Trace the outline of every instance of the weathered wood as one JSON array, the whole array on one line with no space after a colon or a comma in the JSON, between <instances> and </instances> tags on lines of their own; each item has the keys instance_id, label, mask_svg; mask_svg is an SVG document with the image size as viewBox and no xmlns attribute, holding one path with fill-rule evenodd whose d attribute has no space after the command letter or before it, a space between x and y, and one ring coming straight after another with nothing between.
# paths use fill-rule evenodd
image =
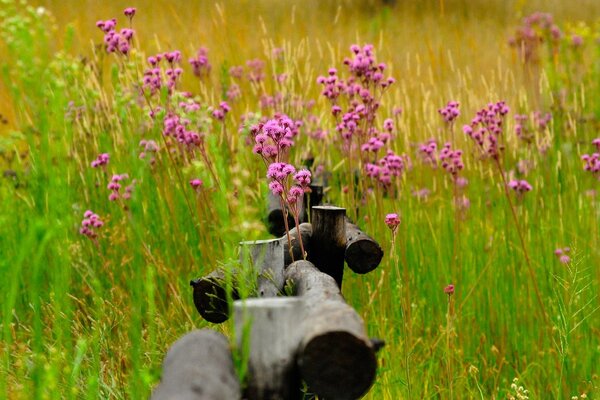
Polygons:
<instances>
[{"instance_id":1,"label":"weathered wood","mask_svg":"<svg viewBox=\"0 0 600 400\"><path fill-rule=\"evenodd\" d=\"M225 321L229 318L229 308L227 300L227 281L225 273L222 269L217 269L206 276L193 280L189 283L193 288L193 298L194 304L197 310L204 319L213 323L221 323ZM236 288L235 277L235 272L232 272L231 281L231 295L233 300L239 299L239 295Z\"/></svg>"},{"instance_id":2,"label":"weathered wood","mask_svg":"<svg viewBox=\"0 0 600 400\"><path fill-rule=\"evenodd\" d=\"M300 398L300 380L295 360L299 341L297 325L303 311L303 302L300 298L286 297L277 298L258 298L234 301L235 334L238 347L242 346L244 342L244 335L249 333L248 385L244 396L251 400L291 400ZM241 351L248 351L242 347Z\"/></svg>"},{"instance_id":3,"label":"weathered wood","mask_svg":"<svg viewBox=\"0 0 600 400\"><path fill-rule=\"evenodd\" d=\"M310 192L304 194L305 206L303 210L301 221L308 222L312 220L312 207L322 205L323 200L324 196L324 190L322 185L309 185Z\"/></svg>"},{"instance_id":4,"label":"weathered wood","mask_svg":"<svg viewBox=\"0 0 600 400\"><path fill-rule=\"evenodd\" d=\"M353 308L346 303L334 279L321 271L308 261L296 261L285 270L286 281L292 282L294 293L304 299L305 306L304 319L300 328L301 336L298 354L298 364L302 378L306 381L311 391L327 399L357 399L366 393L375 379L377 364L373 342L367 336L363 321Z\"/></svg>"},{"instance_id":5,"label":"weathered wood","mask_svg":"<svg viewBox=\"0 0 600 400\"><path fill-rule=\"evenodd\" d=\"M205 329L191 332L182 337L171 346L164 360L161 381L152 394L151 400L170 400L174 399L189 400L233 400L241 398L241 389L233 364L232 356L227 338L221 334L211 330Z\"/></svg>"},{"instance_id":6,"label":"weathered wood","mask_svg":"<svg viewBox=\"0 0 600 400\"><path fill-rule=\"evenodd\" d=\"M277 237L279 237L285 234L285 227L283 213L281 206L280 198L269 191L267 199L267 226L269 233ZM289 212L287 218L289 230L295 227L295 222L292 214Z\"/></svg>"},{"instance_id":7,"label":"weathered wood","mask_svg":"<svg viewBox=\"0 0 600 400\"><path fill-rule=\"evenodd\" d=\"M380 263L383 256L383 251L379 243L365 233L356 225L346 218L345 232L346 234L346 240L345 259L350 269L356 273L363 274L367 273L375 269Z\"/></svg>"},{"instance_id":8,"label":"weathered wood","mask_svg":"<svg viewBox=\"0 0 600 400\"><path fill-rule=\"evenodd\" d=\"M310 252L312 231L312 225L308 223L303 223L290 231L290 239L291 237L293 255L294 259L292 259L289 252L289 246L287 238L285 234L279 239L284 245L284 267L286 267L294 261L303 259L303 257L298 236L298 230L299 230L303 242L304 250L308 253Z\"/></svg>"},{"instance_id":9,"label":"weathered wood","mask_svg":"<svg viewBox=\"0 0 600 400\"><path fill-rule=\"evenodd\" d=\"M257 295L260 297L273 297L278 295L283 287L284 283L283 273L284 263L284 247L281 239L272 239L268 240L246 241L240 243L240 261L243 265L249 262L257 274Z\"/></svg>"},{"instance_id":10,"label":"weathered wood","mask_svg":"<svg viewBox=\"0 0 600 400\"><path fill-rule=\"evenodd\" d=\"M312 262L319 270L333 277L341 289L342 284L344 263L344 257L346 246L345 221L345 209L333 206L314 206L312 209L312 227L311 250L308 256L308 260Z\"/></svg>"}]
</instances>

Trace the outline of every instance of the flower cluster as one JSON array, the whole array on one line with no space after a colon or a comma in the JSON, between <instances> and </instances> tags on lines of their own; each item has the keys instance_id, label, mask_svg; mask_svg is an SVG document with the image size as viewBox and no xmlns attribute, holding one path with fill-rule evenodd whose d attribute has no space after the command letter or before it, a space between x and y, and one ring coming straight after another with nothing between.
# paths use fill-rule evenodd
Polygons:
<instances>
[{"instance_id":1,"label":"flower cluster","mask_svg":"<svg viewBox=\"0 0 600 400\"><path fill-rule=\"evenodd\" d=\"M124 15L130 19L130 21L132 20L136 13L137 9L133 7L129 7L124 9Z\"/></svg>"},{"instance_id":2,"label":"flower cluster","mask_svg":"<svg viewBox=\"0 0 600 400\"><path fill-rule=\"evenodd\" d=\"M196 57L192 58L188 60L193 69L193 74L197 77L202 79L209 76L212 67L208 59L208 49L201 47L198 51Z\"/></svg>"},{"instance_id":3,"label":"flower cluster","mask_svg":"<svg viewBox=\"0 0 600 400\"><path fill-rule=\"evenodd\" d=\"M596 152L591 154L584 154L581 158L585 163L584 170L590 172L600 180L600 153Z\"/></svg>"},{"instance_id":4,"label":"flower cluster","mask_svg":"<svg viewBox=\"0 0 600 400\"><path fill-rule=\"evenodd\" d=\"M438 109L438 113L443 117L444 121L448 124L452 124L455 120L460 114L459 107L459 103L455 101L449 101L445 107Z\"/></svg>"},{"instance_id":5,"label":"flower cluster","mask_svg":"<svg viewBox=\"0 0 600 400\"><path fill-rule=\"evenodd\" d=\"M108 153L102 153L98 155L96 159L91 162L91 166L92 168L96 168L102 166L106 166L109 162L110 157Z\"/></svg>"},{"instance_id":6,"label":"flower cluster","mask_svg":"<svg viewBox=\"0 0 600 400\"><path fill-rule=\"evenodd\" d=\"M134 33L134 30L129 28L124 28L117 32L116 27L116 19L107 20L100 20L96 22L96 26L105 33L104 40L105 48L108 53L119 53L125 55L129 53ZM135 9L131 8L127 8L125 11L125 15L131 19L135 13Z\"/></svg>"},{"instance_id":7,"label":"flower cluster","mask_svg":"<svg viewBox=\"0 0 600 400\"><path fill-rule=\"evenodd\" d=\"M408 167L410 160L407 155L396 155L392 150L388 150L386 155L377 162L377 164L367 163L365 166L365 170L366 176L377 181L382 186L387 188L392 184L392 177L399 177Z\"/></svg>"},{"instance_id":8,"label":"flower cluster","mask_svg":"<svg viewBox=\"0 0 600 400\"><path fill-rule=\"evenodd\" d=\"M304 169L297 172L295 168L289 164L281 162L274 162L269 165L267 172L267 177L270 181L269 184L269 188L274 195L282 197L290 206L294 207L308 189L311 179L311 174L308 170ZM293 184L289 181L291 176L293 179Z\"/></svg>"},{"instance_id":9,"label":"flower cluster","mask_svg":"<svg viewBox=\"0 0 600 400\"><path fill-rule=\"evenodd\" d=\"M546 13L536 12L524 18L522 26L517 29L515 36L509 39L509 44L517 49L519 55L526 62L539 62L539 52L541 45L545 42L550 43L553 48L553 51L557 51L558 43L562 35L561 31L553 21L552 15Z\"/></svg>"},{"instance_id":10,"label":"flower cluster","mask_svg":"<svg viewBox=\"0 0 600 400\"><path fill-rule=\"evenodd\" d=\"M503 100L496 103L491 103L485 108L477 112L469 125L463 125L463 132L469 136L480 147L484 154L492 158L497 159L502 148L500 140L503 130L503 126L504 118L510 110Z\"/></svg>"},{"instance_id":11,"label":"flower cluster","mask_svg":"<svg viewBox=\"0 0 600 400\"><path fill-rule=\"evenodd\" d=\"M224 101L219 104L219 107L212 111L212 117L219 121L223 121L226 115L231 109L227 102Z\"/></svg>"},{"instance_id":12,"label":"flower cluster","mask_svg":"<svg viewBox=\"0 0 600 400\"><path fill-rule=\"evenodd\" d=\"M465 167L462 160L462 150L451 150L451 143L446 143L442 149L439 154L439 159L443 168L455 178L459 174L457 173Z\"/></svg>"},{"instance_id":13,"label":"flower cluster","mask_svg":"<svg viewBox=\"0 0 600 400\"><path fill-rule=\"evenodd\" d=\"M264 80L265 76L264 70L265 62L259 59L255 59L249 60L246 64L249 70L248 74L248 78L250 82L255 83L259 83Z\"/></svg>"},{"instance_id":14,"label":"flower cluster","mask_svg":"<svg viewBox=\"0 0 600 400\"><path fill-rule=\"evenodd\" d=\"M143 159L147 157L149 152L152 156L149 158L151 163L154 162L154 158L153 154L157 152L159 148L157 144L154 140L141 140L139 144L143 149L140 153L138 158Z\"/></svg>"},{"instance_id":15,"label":"flower cluster","mask_svg":"<svg viewBox=\"0 0 600 400\"><path fill-rule=\"evenodd\" d=\"M570 247L565 247L563 248L557 248L554 252L555 255L559 260L562 264L566 264L570 263L571 259L569 255L570 251L571 251Z\"/></svg>"},{"instance_id":16,"label":"flower cluster","mask_svg":"<svg viewBox=\"0 0 600 400\"><path fill-rule=\"evenodd\" d=\"M177 142L190 148L194 146L199 146L203 136L197 131L190 129L191 122L189 119L181 117L172 111L165 118L163 122L163 135L167 137L174 137Z\"/></svg>"},{"instance_id":17,"label":"flower cluster","mask_svg":"<svg viewBox=\"0 0 600 400\"><path fill-rule=\"evenodd\" d=\"M344 63L348 68L350 75L346 80L342 79L335 68L329 68L327 76L318 76L317 83L323 86L322 95L332 103L331 112L336 120L336 130L344 141L344 151L353 148L352 141L357 142L363 152L362 159L369 159L368 152L376 152L390 139L393 128L392 120L385 120L382 133L375 128L376 113L380 106L379 100L382 94L395 80L391 77L384 77L385 63L377 63L373 51L373 45L358 46L354 44L351 48L354 57L345 59ZM341 107L341 98L345 99L348 105L345 111Z\"/></svg>"},{"instance_id":18,"label":"flower cluster","mask_svg":"<svg viewBox=\"0 0 600 400\"><path fill-rule=\"evenodd\" d=\"M522 195L523 193L531 191L533 187L525 180L511 180L508 184L509 187L515 191L518 195Z\"/></svg>"},{"instance_id":19,"label":"flower cluster","mask_svg":"<svg viewBox=\"0 0 600 400\"><path fill-rule=\"evenodd\" d=\"M241 96L241 90L238 84L232 83L227 89L226 95L228 100L232 102L240 98Z\"/></svg>"},{"instance_id":20,"label":"flower cluster","mask_svg":"<svg viewBox=\"0 0 600 400\"><path fill-rule=\"evenodd\" d=\"M284 114L276 114L274 118L265 122L261 122L252 126L250 130L255 142L253 152L261 156L267 162L272 162L281 154L286 152L293 144L294 137L298 135L301 122L293 120Z\"/></svg>"},{"instance_id":21,"label":"flower cluster","mask_svg":"<svg viewBox=\"0 0 600 400\"><path fill-rule=\"evenodd\" d=\"M111 194L109 196L109 201L115 201L120 198L127 199L131 198L131 192L133 191L133 187L136 181L134 181L129 185L125 187L125 193L120 194L120 190L122 187L122 182L129 178L128 174L122 174L120 175L116 174L112 176L111 180L107 186L107 189L111 190Z\"/></svg>"},{"instance_id":22,"label":"flower cluster","mask_svg":"<svg viewBox=\"0 0 600 400\"><path fill-rule=\"evenodd\" d=\"M80 234L84 235L91 239L97 238L97 234L96 230L104 225L104 223L99 216L90 210L84 212L84 217L81 223Z\"/></svg>"},{"instance_id":23,"label":"flower cluster","mask_svg":"<svg viewBox=\"0 0 600 400\"><path fill-rule=\"evenodd\" d=\"M418 153L421 159L425 164L429 164L433 167L437 167L437 149L438 147L436 139L431 139L426 142L419 145L418 149Z\"/></svg>"},{"instance_id":24,"label":"flower cluster","mask_svg":"<svg viewBox=\"0 0 600 400\"><path fill-rule=\"evenodd\" d=\"M145 70L142 82L143 89L149 91L151 95L160 92L162 87L166 87L170 95L172 93L183 71L184 70L176 65L181 61L181 55L180 51L176 50L171 52L160 53L154 56L150 56L147 60L151 67ZM168 64L167 68L164 71L164 78L163 76L163 72L160 66L162 60L165 60Z\"/></svg>"}]
</instances>

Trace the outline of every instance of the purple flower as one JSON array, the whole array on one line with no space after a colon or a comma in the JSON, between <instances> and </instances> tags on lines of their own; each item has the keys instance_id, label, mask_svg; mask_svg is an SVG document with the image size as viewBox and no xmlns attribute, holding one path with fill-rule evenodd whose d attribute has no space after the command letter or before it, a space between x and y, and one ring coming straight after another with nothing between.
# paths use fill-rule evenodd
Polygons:
<instances>
[{"instance_id":1,"label":"purple flower","mask_svg":"<svg viewBox=\"0 0 600 400\"><path fill-rule=\"evenodd\" d=\"M448 296L452 296L454 294L455 290L455 286L452 284L448 284L444 289L444 293L448 295Z\"/></svg>"},{"instance_id":2,"label":"purple flower","mask_svg":"<svg viewBox=\"0 0 600 400\"><path fill-rule=\"evenodd\" d=\"M81 223L81 227L79 230L80 234L84 235L91 239L97 238L97 232L93 229L103 227L104 223L97 214L93 213L91 210L87 210L84 214L84 217Z\"/></svg>"},{"instance_id":3,"label":"purple flower","mask_svg":"<svg viewBox=\"0 0 600 400\"><path fill-rule=\"evenodd\" d=\"M132 19L134 16L136 12L136 8L132 7L127 7L129 8L125 8L124 13L124 15L130 19Z\"/></svg>"},{"instance_id":4,"label":"purple flower","mask_svg":"<svg viewBox=\"0 0 600 400\"><path fill-rule=\"evenodd\" d=\"M508 184L508 186L520 195L526 192L528 192L532 190L532 186L525 180L511 180Z\"/></svg>"}]
</instances>

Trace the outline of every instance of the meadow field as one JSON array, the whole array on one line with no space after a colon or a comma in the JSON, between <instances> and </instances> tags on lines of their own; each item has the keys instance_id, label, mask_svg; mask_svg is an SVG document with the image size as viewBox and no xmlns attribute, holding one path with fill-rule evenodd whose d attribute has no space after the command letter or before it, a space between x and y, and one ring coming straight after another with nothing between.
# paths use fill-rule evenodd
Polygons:
<instances>
[{"instance_id":1,"label":"meadow field","mask_svg":"<svg viewBox=\"0 0 600 400\"><path fill-rule=\"evenodd\" d=\"M348 216L382 245L385 254L380 266L368 275L357 275L346 269L343 295L365 321L369 335L387 342L378 355L378 375L367 399L592 399L600 397L600 2L596 0L399 0L392 4L371 0L108 1L0 0L0 399L148 398L160 375L165 350L179 337L196 328L210 327L230 336L232 324L210 325L195 311L189 281L221 266L234 266L240 241L270 238L265 223L268 190L292 200L291 177L267 177L267 165L276 158L264 150L269 128L285 133L286 144L278 146L276 159L300 169L310 159L311 180L327 182L326 201L346 208Z\"/></svg>"}]
</instances>

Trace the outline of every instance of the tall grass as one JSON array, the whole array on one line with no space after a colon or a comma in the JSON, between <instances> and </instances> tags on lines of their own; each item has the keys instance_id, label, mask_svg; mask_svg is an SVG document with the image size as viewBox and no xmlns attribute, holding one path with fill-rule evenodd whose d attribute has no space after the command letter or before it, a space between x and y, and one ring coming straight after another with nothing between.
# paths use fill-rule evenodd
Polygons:
<instances>
[{"instance_id":1,"label":"tall grass","mask_svg":"<svg viewBox=\"0 0 600 400\"><path fill-rule=\"evenodd\" d=\"M0 127L0 167L7 171L0 180L0 288L2 292L0 398L146 398L160 377L160 363L168 346L186 331L208 325L194 311L188 280L236 258L238 242L268 237L263 224L266 190L263 166L246 143L246 130L238 131L242 115L254 111L268 116L278 109L259 107L260 96L282 92L285 98L317 101L312 111L289 100L282 107L291 117L304 120L307 126L291 157L297 166L310 154L332 174L329 199L353 211L360 206L359 224L383 245L386 255L379 269L366 276L347 275L343 295L365 318L370 335L385 339L378 378L368 398L506 398L528 390L530 398L568 398L586 393L592 399L598 392L599 339L598 290L600 271L598 196L588 195L599 183L583 169L580 154L592 152L600 115L597 28L592 21L600 15L600 7L593 0L576 7L565 2L469 1L400 2L394 9L369 2L291 2L284 5L270 1L179 4L168 2L140 2L133 23L136 32L134 49L128 58L104 54L95 20L115 17L124 25L121 4L33 2L31 7L3 0L0 15L2 75L0 112L8 121ZM376 188L358 203L340 188L350 184L341 171L352 170L334 138L334 119L315 79L333 65L343 72L342 61L353 43L374 42L378 60L386 62L397 83L384 95L378 121L391 116L393 108L402 106L392 150L411 155L414 167L403 176L397 193L387 194ZM213 68L209 79L200 81L186 65L181 87L193 93L202 105L199 120L205 128L207 158L157 151L154 165L139 157L141 139L154 139L164 151L161 127L152 124L134 89L141 79L146 57L159 51L182 50L185 60L205 45ZM503 182L492 163L480 160L474 147L459 130L481 106L504 98L512 109L507 120L503 166L513 172L521 159L533 165L526 177L535 190L513 200L518 228L505 196ZM526 66L506 42L523 16L541 6L552 12L564 32L582 34L585 46L574 50L565 38L555 59L544 55L539 64ZM457 213L452 182L445 172L418 161L417 146L431 137L463 149L470 207ZM222 124L211 120L209 107L216 107L233 80L226 71L253 58L265 59L267 78L260 84L240 83L242 94ZM537 137L549 145L545 152L516 138L513 114L552 111L550 127ZM136 180L131 200L108 201L110 176L123 173ZM95 241L78 234L78 229L87 208L99 214L105 223ZM461 117L451 135L436 111L450 100L460 101ZM397 211L403 220L393 241L383 217ZM312 124L330 130L329 138L317 142L304 134ZM570 246L576 256L566 267L553 253L555 248ZM91 160L104 151L112 157L106 169L89 167ZM537 282L532 282L518 234L522 233ZM449 282L456 286L451 309L444 288ZM539 318L536 284L549 322ZM187 181L201 177L205 187L196 192ZM282 72L290 76L282 85L271 76ZM283 48L283 60L272 56L275 47ZM151 99L153 105L164 104L165 95ZM229 325L213 327L230 335ZM413 195L425 187L429 196Z\"/></svg>"}]
</instances>

